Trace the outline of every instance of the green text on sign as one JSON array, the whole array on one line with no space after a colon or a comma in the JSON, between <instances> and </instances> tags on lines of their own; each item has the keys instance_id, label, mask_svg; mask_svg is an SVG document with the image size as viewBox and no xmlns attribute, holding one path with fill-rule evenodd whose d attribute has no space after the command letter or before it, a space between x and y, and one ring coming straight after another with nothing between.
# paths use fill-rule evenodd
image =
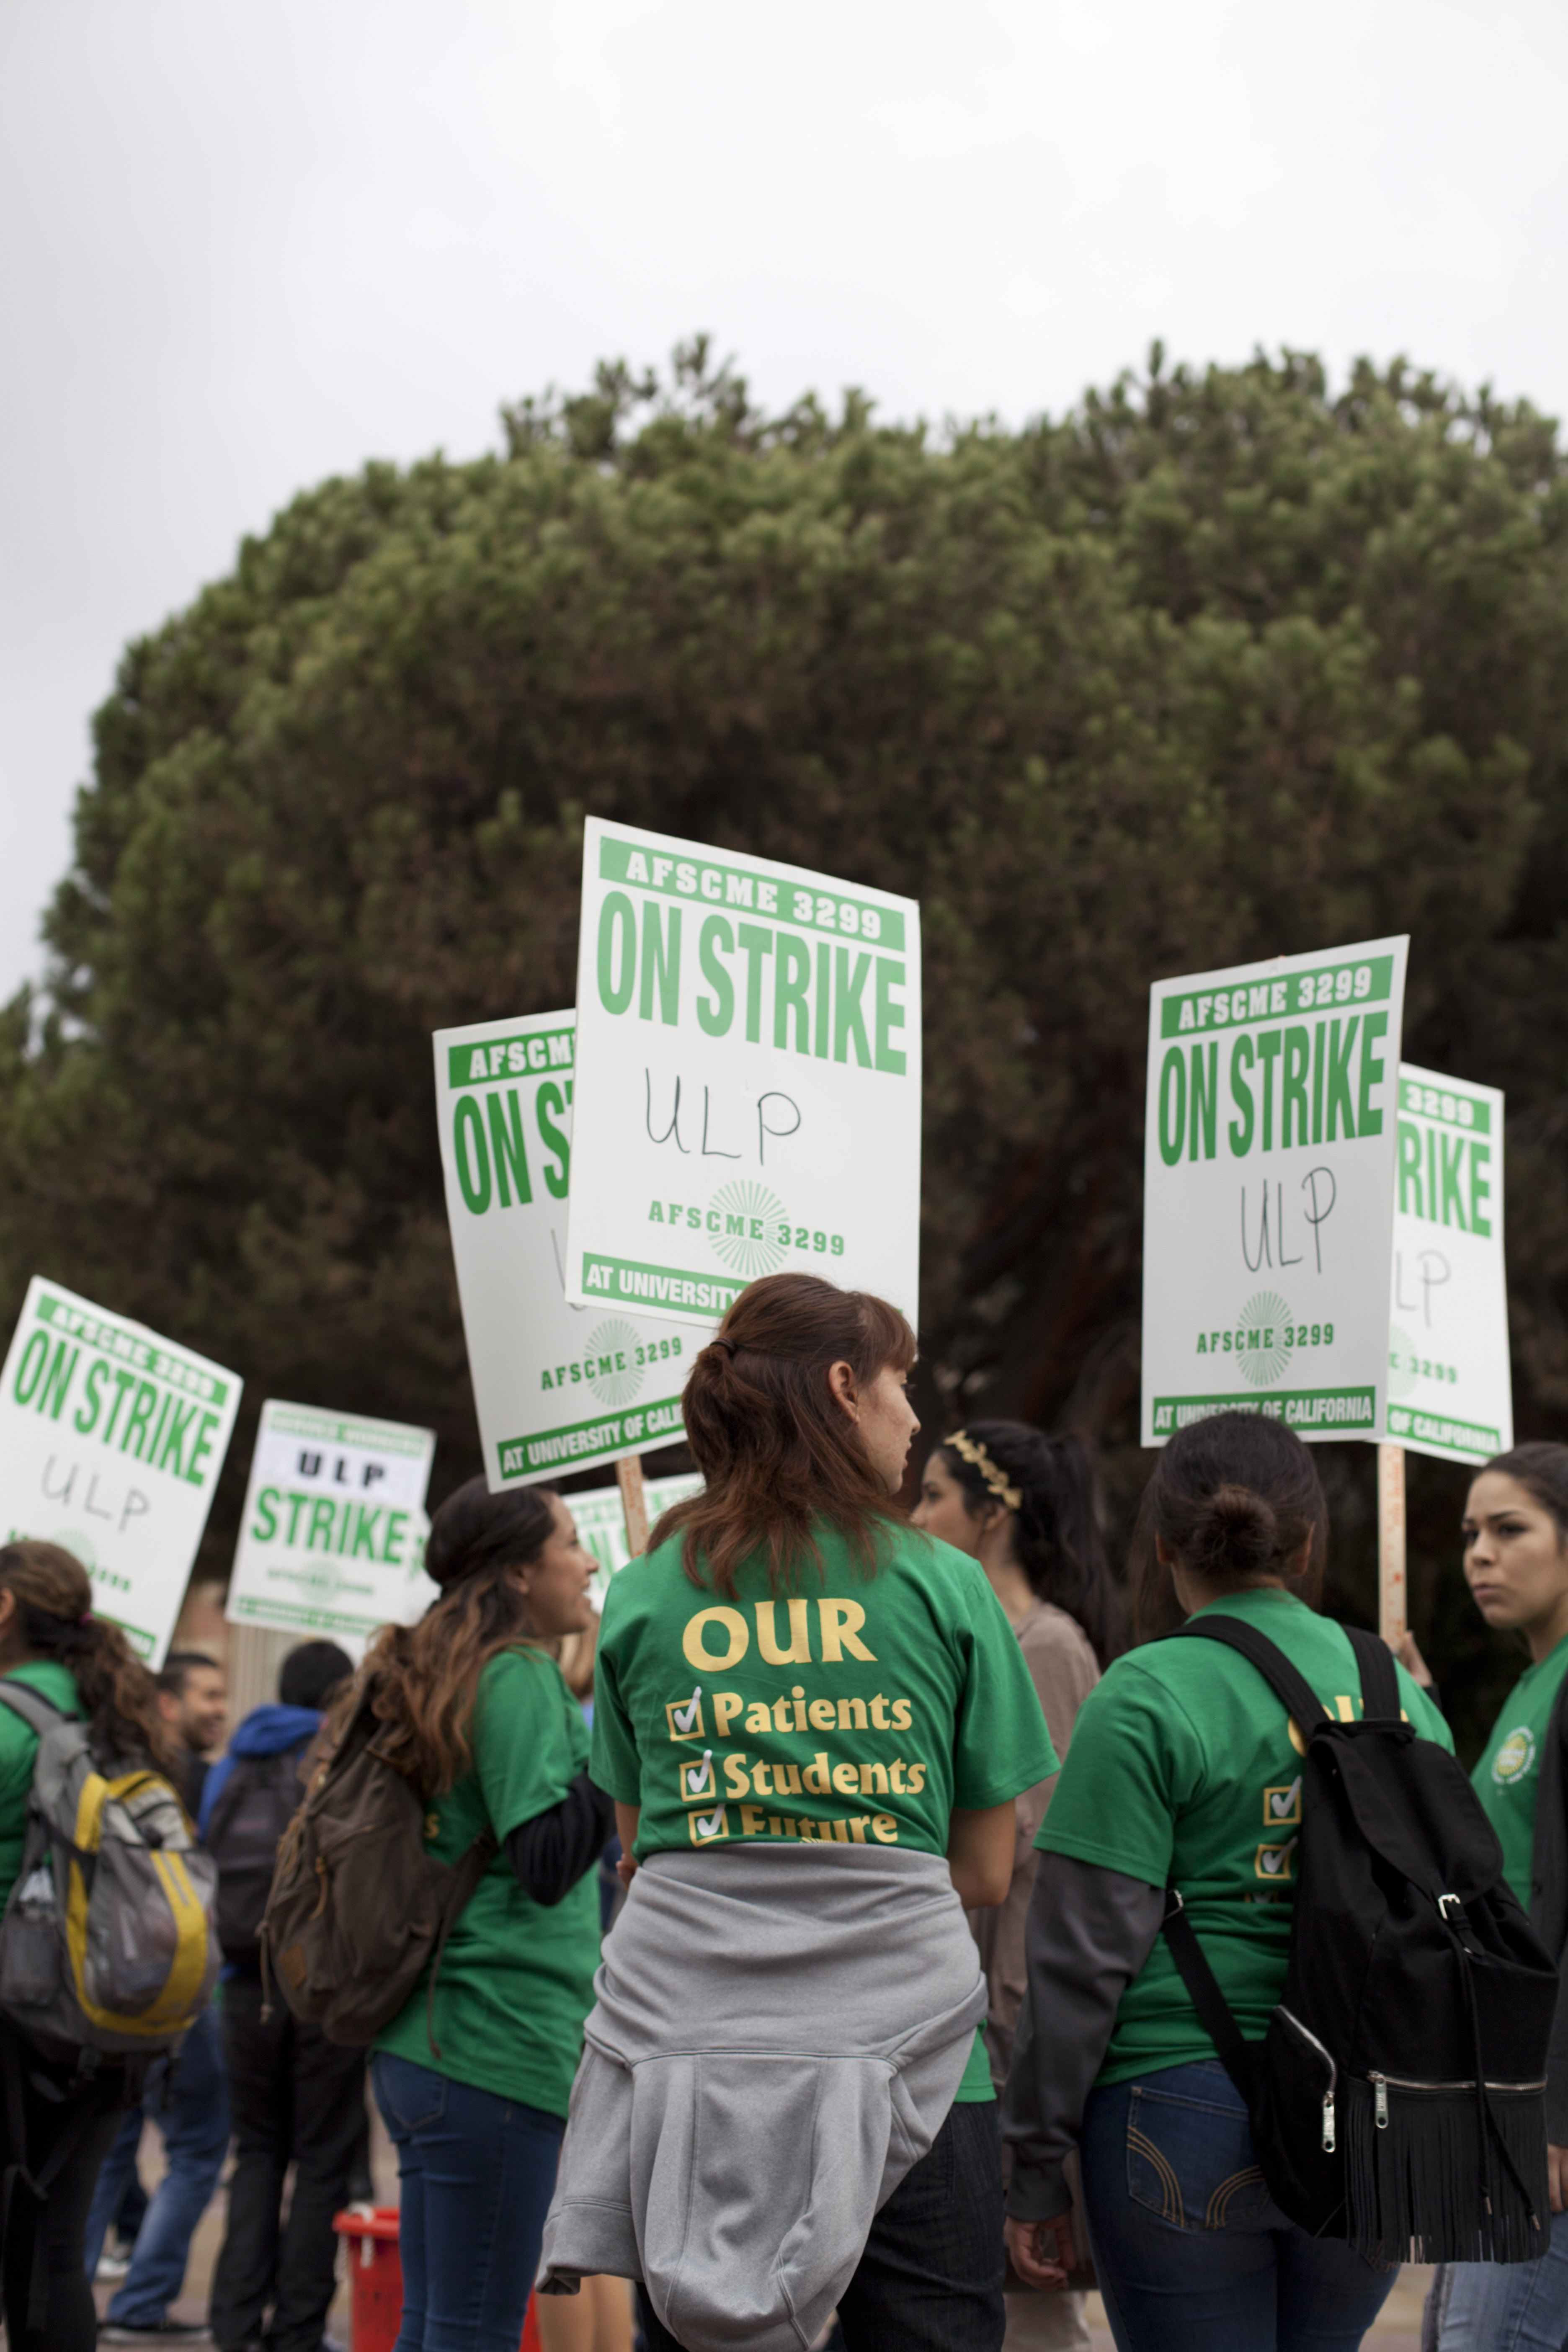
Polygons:
<instances>
[{"instance_id":1,"label":"green text on sign","mask_svg":"<svg viewBox=\"0 0 1568 2352\"><path fill-rule=\"evenodd\" d=\"M500 1443L497 1460L502 1480L529 1476L546 1467L574 1461L586 1461L637 1444L647 1449L682 1438L684 1432L679 1399L671 1397L635 1410Z\"/></svg>"},{"instance_id":2,"label":"green text on sign","mask_svg":"<svg viewBox=\"0 0 1568 2352\"><path fill-rule=\"evenodd\" d=\"M1386 1413L1391 1442L1413 1442L1422 1446L1440 1448L1466 1459L1489 1459L1502 1450L1500 1432L1494 1427L1470 1423L1390 1403Z\"/></svg>"},{"instance_id":3,"label":"green text on sign","mask_svg":"<svg viewBox=\"0 0 1568 2352\"><path fill-rule=\"evenodd\" d=\"M1279 978L1167 996L1161 1003L1161 1034L1163 1039L1195 1032L1243 1025L1286 1016L1387 1001L1392 988L1393 958L1383 956L1332 963Z\"/></svg>"},{"instance_id":4,"label":"green text on sign","mask_svg":"<svg viewBox=\"0 0 1568 2352\"><path fill-rule=\"evenodd\" d=\"M1258 1413L1279 1420L1293 1429L1317 1431L1341 1427L1352 1432L1373 1428L1374 1422L1375 1391L1371 1386L1285 1391L1260 1397L1256 1393L1154 1398L1152 1429L1160 1438L1219 1412L1233 1411Z\"/></svg>"},{"instance_id":5,"label":"green text on sign","mask_svg":"<svg viewBox=\"0 0 1568 2352\"><path fill-rule=\"evenodd\" d=\"M1221 1103L1221 1041L1171 1044L1162 1058L1157 1100L1158 1142L1163 1164L1215 1160L1223 1139L1230 1157L1379 1136L1384 1115L1371 1097L1385 1076L1385 1057L1378 1049L1387 1034L1389 1014L1376 1011L1232 1034L1224 1064L1226 1098Z\"/></svg>"},{"instance_id":6,"label":"green text on sign","mask_svg":"<svg viewBox=\"0 0 1568 2352\"><path fill-rule=\"evenodd\" d=\"M901 952L906 942L902 912L878 906L839 891L826 892L794 886L736 866L661 856L606 835L601 841L600 878L731 910L763 913L803 929L858 938Z\"/></svg>"}]
</instances>

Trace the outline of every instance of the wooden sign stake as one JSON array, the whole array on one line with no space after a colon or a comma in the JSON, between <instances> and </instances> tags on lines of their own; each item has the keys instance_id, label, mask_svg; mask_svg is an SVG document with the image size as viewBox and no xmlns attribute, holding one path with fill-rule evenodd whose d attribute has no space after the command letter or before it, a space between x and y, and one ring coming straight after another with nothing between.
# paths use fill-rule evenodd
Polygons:
<instances>
[{"instance_id":1,"label":"wooden sign stake","mask_svg":"<svg viewBox=\"0 0 1568 2352\"><path fill-rule=\"evenodd\" d=\"M1404 1640L1407 1628L1405 1470L1405 1448L1382 1443L1377 1446L1378 1465L1379 1585L1379 1630L1384 1638L1395 1647Z\"/></svg>"},{"instance_id":2,"label":"wooden sign stake","mask_svg":"<svg viewBox=\"0 0 1568 2352\"><path fill-rule=\"evenodd\" d=\"M647 1551L649 1533L644 1478L640 1457L632 1454L616 1462L616 1475L622 1500L629 1557L636 1559Z\"/></svg>"}]
</instances>

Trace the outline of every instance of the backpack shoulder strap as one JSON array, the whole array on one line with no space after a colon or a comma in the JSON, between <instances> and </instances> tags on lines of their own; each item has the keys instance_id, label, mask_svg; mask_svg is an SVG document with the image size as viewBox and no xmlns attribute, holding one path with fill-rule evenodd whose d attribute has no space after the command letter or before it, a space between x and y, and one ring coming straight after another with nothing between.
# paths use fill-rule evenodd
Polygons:
<instances>
[{"instance_id":1,"label":"backpack shoulder strap","mask_svg":"<svg viewBox=\"0 0 1568 2352\"><path fill-rule=\"evenodd\" d=\"M1167 1888L1167 1908L1161 1926L1173 1961L1200 2021L1215 2044L1226 2074L1250 2109L1254 2086L1252 2054L1186 1914L1180 1892L1173 1885Z\"/></svg>"},{"instance_id":2,"label":"backpack shoulder strap","mask_svg":"<svg viewBox=\"0 0 1568 2352\"><path fill-rule=\"evenodd\" d=\"M1213 2042L1228 2076L1250 2108L1254 2084L1252 2054L1189 1920L1178 1889L1167 1888L1167 1910L1161 1925L1172 1957L1203 2026ZM1288 1713L1305 1730L1330 1713L1283 1651L1267 1636L1241 1620L1225 1615L1206 1615L1185 1623L1167 1637L1213 1640L1241 1654L1263 1675Z\"/></svg>"},{"instance_id":3,"label":"backpack shoulder strap","mask_svg":"<svg viewBox=\"0 0 1568 2352\"><path fill-rule=\"evenodd\" d=\"M1236 1617L1206 1615L1189 1621L1166 1638L1201 1638L1218 1642L1242 1654L1261 1673L1304 1735L1311 1725L1331 1713L1282 1650L1264 1633Z\"/></svg>"},{"instance_id":4,"label":"backpack shoulder strap","mask_svg":"<svg viewBox=\"0 0 1568 2352\"><path fill-rule=\"evenodd\" d=\"M23 1719L40 1738L53 1726L69 1720L65 1712L42 1694L16 1682L10 1676L0 1677L0 1702Z\"/></svg>"},{"instance_id":5,"label":"backpack shoulder strap","mask_svg":"<svg viewBox=\"0 0 1568 2352\"><path fill-rule=\"evenodd\" d=\"M1363 1719L1388 1718L1398 1724L1403 1713L1394 1655L1387 1643L1377 1634L1347 1625L1342 1628L1350 1641L1360 1669Z\"/></svg>"}]
</instances>

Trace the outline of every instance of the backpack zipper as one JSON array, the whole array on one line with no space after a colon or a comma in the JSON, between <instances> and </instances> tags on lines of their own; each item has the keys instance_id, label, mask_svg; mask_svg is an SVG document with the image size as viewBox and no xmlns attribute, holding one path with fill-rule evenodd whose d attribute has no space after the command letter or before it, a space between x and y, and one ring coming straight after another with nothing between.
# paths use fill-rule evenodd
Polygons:
<instances>
[{"instance_id":1,"label":"backpack zipper","mask_svg":"<svg viewBox=\"0 0 1568 2352\"><path fill-rule=\"evenodd\" d=\"M1329 2082L1322 2101L1321 2122L1321 2146L1324 2153L1334 2153L1337 2146L1336 2117L1337 2064L1324 2045L1294 2014L1281 2005L1279 2012L1321 2056L1328 2069Z\"/></svg>"},{"instance_id":2,"label":"backpack zipper","mask_svg":"<svg viewBox=\"0 0 1568 2352\"><path fill-rule=\"evenodd\" d=\"M1390 2088L1418 2092L1475 2092L1475 2079L1448 2081L1425 2081L1390 2076L1380 2073L1371 2073L1368 2077L1374 2089L1374 2118L1377 2129L1386 2129L1389 2122L1388 2092ZM1541 2093L1547 2086L1543 2079L1536 2082L1486 2082L1485 2088L1489 2091L1521 2093Z\"/></svg>"}]
</instances>

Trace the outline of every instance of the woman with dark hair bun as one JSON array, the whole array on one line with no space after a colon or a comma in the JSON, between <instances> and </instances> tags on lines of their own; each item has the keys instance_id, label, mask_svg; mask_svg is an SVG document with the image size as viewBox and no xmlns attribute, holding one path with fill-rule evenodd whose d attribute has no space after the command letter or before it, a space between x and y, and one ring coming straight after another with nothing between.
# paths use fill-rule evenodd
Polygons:
<instances>
[{"instance_id":1,"label":"woman with dark hair bun","mask_svg":"<svg viewBox=\"0 0 1568 2352\"><path fill-rule=\"evenodd\" d=\"M1505 1877L1568 1986L1568 1445L1534 1441L1489 1460L1469 1486L1462 1528L1464 1574L1486 1624L1523 1643L1531 1660L1501 1708L1472 1775L1472 1784L1502 1846ZM1551 2236L1542 2261L1527 2264L1452 2263L1438 2270L1428 2303L1428 2339L1439 2352L1561 2352L1568 2344L1568 1990L1561 1992L1545 2069Z\"/></svg>"},{"instance_id":2,"label":"woman with dark hair bun","mask_svg":"<svg viewBox=\"0 0 1568 2352\"><path fill-rule=\"evenodd\" d=\"M914 1334L886 1302L802 1274L751 1284L695 1360L683 1402L689 1442L707 1484L657 1527L648 1554L615 1578L603 1612L594 1730L595 1778L615 1797L630 1891L606 1947L544 2246L543 2293L571 2293L584 2273L637 2278L647 2352L801 2352L837 2306L848 2352L995 2352L1003 2338L1001 2172L994 2087L981 2039L985 1992L963 1908L998 1901L1011 1875L1014 1799L1055 1768L1055 1755L1018 1645L976 1561L910 1526L895 1501L917 1423L906 1392Z\"/></svg>"},{"instance_id":3,"label":"woman with dark hair bun","mask_svg":"<svg viewBox=\"0 0 1568 2352\"><path fill-rule=\"evenodd\" d=\"M1285 1985L1302 1792L1300 1736L1261 1673L1220 1642L1150 1640L1112 1664L1085 1701L1047 1819L1026 1930L1028 2002L1006 2088L1003 2128L1013 2152L1006 2241L1016 2269L1037 2286L1060 2286L1078 2256L1062 2168L1075 2146L1080 2151L1084 2211L1113 2336L1121 2352L1255 2352L1272 2345L1352 2352L1385 2299L1394 2270L1376 2271L1345 2241L1311 2238L1273 2205L1257 2165L1247 2111L1199 2019L1160 1928L1173 1885L1246 2040L1260 2042ZM1360 1712L1360 1669L1344 1630L1316 1612L1328 1533L1326 1506L1309 1449L1272 1416L1227 1411L1184 1428L1158 1454L1133 1538L1137 1628L1147 1636L1201 1612L1235 1617L1276 1643L1330 1711L1350 1721ZM1404 1709L1415 1732L1452 1748L1446 1724L1403 1667L1396 1668Z\"/></svg>"},{"instance_id":4,"label":"woman with dark hair bun","mask_svg":"<svg viewBox=\"0 0 1568 2352\"><path fill-rule=\"evenodd\" d=\"M0 2156L9 2203L0 2203L6 2342L16 2352L88 2352L97 2340L99 2320L84 2267L85 2229L99 2170L117 2135L127 2105L128 2068L103 2059L93 2075L79 2074L74 2058L56 2063L11 2024L0 2019L0 2062L6 2093L0 2105ZM0 1547L0 1675L26 1686L68 1717L86 1718L97 1762L139 1759L179 1786L176 1754L158 1707L155 1684L118 1626L93 1614L90 1579L76 1557L54 1543L27 1539ZM0 1706L0 1909L9 1900L21 1863L38 1733L9 1706ZM34 2194L33 2180L46 2177L55 2151L68 2143L71 2151L45 2194ZM47 2281L42 2321L27 2325L37 2264Z\"/></svg>"},{"instance_id":5,"label":"woman with dark hair bun","mask_svg":"<svg viewBox=\"0 0 1568 2352\"><path fill-rule=\"evenodd\" d=\"M1124 1647L1121 1604L1100 1534L1088 1449L1075 1434L1053 1438L1025 1423L1000 1420L970 1423L934 1448L925 1465L914 1523L978 1560L1017 1636L1059 1759L1066 1759L1079 1708L1106 1666ZM971 1915L988 1988L987 2044L995 2082L1005 2084L1025 1986L1025 1924L1037 1866L1035 1842L1055 1786L1054 1776L1024 1791L1016 1801L1016 1839L1011 1885L1003 1904ZM1041 2296L1009 2288L1007 2352L1077 2352L1089 2343L1079 2294Z\"/></svg>"},{"instance_id":6,"label":"woman with dark hair bun","mask_svg":"<svg viewBox=\"0 0 1568 2352\"><path fill-rule=\"evenodd\" d=\"M486 2352L519 2342L537 2262L599 1944L595 1865L613 1828L610 1807L587 1778L588 1730L548 1645L590 1623L588 1590L595 1568L562 1497L542 1486L492 1496L479 1477L461 1487L435 1514L425 1565L442 1592L416 1626L384 1628L338 1717L345 1720L367 1676L384 1725L377 1747L425 1792L429 1854L453 1867L482 1839L494 1855L447 1940L431 2009L426 1975L374 2046L372 2084L399 2158L404 2309L396 2352Z\"/></svg>"}]
</instances>

